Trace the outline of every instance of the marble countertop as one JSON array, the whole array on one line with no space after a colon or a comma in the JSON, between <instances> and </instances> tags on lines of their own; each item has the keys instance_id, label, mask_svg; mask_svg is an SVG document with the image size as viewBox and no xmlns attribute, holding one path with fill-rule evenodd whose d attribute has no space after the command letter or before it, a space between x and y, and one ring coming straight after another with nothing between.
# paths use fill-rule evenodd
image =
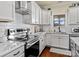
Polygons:
<instances>
[{"instance_id":1,"label":"marble countertop","mask_svg":"<svg viewBox=\"0 0 79 59\"><path fill-rule=\"evenodd\" d=\"M3 43L0 43L0 57L1 57L14 50L24 45L26 43L24 42L12 41L7 41ZM45 34L47 32L38 32L30 35L38 35L39 36Z\"/></svg>"},{"instance_id":2,"label":"marble countertop","mask_svg":"<svg viewBox=\"0 0 79 59\"><path fill-rule=\"evenodd\" d=\"M10 42L6 41L8 42L0 43L0 57L1 57L14 50L24 45L26 43L20 42L16 42L8 41Z\"/></svg>"},{"instance_id":3,"label":"marble countertop","mask_svg":"<svg viewBox=\"0 0 79 59\"><path fill-rule=\"evenodd\" d=\"M79 47L79 37L71 37L69 38L75 42L75 45L76 43Z\"/></svg>"},{"instance_id":4,"label":"marble countertop","mask_svg":"<svg viewBox=\"0 0 79 59\"><path fill-rule=\"evenodd\" d=\"M61 34L68 35L68 33L64 32L45 32L48 34Z\"/></svg>"}]
</instances>

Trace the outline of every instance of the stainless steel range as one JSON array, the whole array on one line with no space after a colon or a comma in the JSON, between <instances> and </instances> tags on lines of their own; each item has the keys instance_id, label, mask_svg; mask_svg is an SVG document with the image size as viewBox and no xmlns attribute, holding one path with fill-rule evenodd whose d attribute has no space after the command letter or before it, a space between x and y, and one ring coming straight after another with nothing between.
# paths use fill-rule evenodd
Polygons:
<instances>
[{"instance_id":1,"label":"stainless steel range","mask_svg":"<svg viewBox=\"0 0 79 59\"><path fill-rule=\"evenodd\" d=\"M79 56L79 45L78 47L72 39L73 38L79 37L79 27L75 27L77 28L72 28L72 33L70 35L70 45L71 53L72 57L76 57Z\"/></svg>"},{"instance_id":2,"label":"stainless steel range","mask_svg":"<svg viewBox=\"0 0 79 59\"><path fill-rule=\"evenodd\" d=\"M79 27L75 28L72 28L72 33L69 35L72 37L79 37Z\"/></svg>"},{"instance_id":3,"label":"stainless steel range","mask_svg":"<svg viewBox=\"0 0 79 59\"><path fill-rule=\"evenodd\" d=\"M7 36L8 40L18 40L19 41L28 40L28 34L27 29L7 29Z\"/></svg>"},{"instance_id":4,"label":"stainless steel range","mask_svg":"<svg viewBox=\"0 0 79 59\"><path fill-rule=\"evenodd\" d=\"M37 35L30 33L30 29L8 29L7 32L7 36L8 40L17 41L24 42L25 44L25 55L26 57L31 56L38 56L39 54L39 42L38 35ZM28 53L31 51L32 51L32 53ZM36 52L35 53L35 51L36 51ZM35 54L32 54L33 53Z\"/></svg>"}]
</instances>

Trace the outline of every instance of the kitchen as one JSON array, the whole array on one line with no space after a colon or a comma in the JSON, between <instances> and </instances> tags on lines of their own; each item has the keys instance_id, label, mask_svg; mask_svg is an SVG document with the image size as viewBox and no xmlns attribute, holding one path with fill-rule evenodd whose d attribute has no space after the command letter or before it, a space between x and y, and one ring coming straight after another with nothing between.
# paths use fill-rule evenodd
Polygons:
<instances>
[{"instance_id":1,"label":"kitchen","mask_svg":"<svg viewBox=\"0 0 79 59\"><path fill-rule=\"evenodd\" d=\"M0 48L1 46L0 53L0 57L79 57L79 15L78 17L79 11L79 1L0 1Z\"/></svg>"}]
</instances>

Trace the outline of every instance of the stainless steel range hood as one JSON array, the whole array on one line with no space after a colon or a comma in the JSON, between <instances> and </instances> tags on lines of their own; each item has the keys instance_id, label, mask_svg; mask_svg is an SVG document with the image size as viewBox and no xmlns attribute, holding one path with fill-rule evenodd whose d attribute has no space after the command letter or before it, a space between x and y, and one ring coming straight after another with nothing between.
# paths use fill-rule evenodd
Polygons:
<instances>
[{"instance_id":1,"label":"stainless steel range hood","mask_svg":"<svg viewBox=\"0 0 79 59\"><path fill-rule=\"evenodd\" d=\"M15 4L15 11L20 14L25 15L29 14L29 11L27 7L27 1L16 1Z\"/></svg>"}]
</instances>

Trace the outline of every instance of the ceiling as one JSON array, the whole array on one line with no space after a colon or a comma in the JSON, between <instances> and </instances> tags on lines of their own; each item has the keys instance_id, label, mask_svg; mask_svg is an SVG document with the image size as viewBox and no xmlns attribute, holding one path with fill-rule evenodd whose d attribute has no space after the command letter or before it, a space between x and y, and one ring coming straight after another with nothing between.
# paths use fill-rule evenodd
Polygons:
<instances>
[{"instance_id":1,"label":"ceiling","mask_svg":"<svg viewBox=\"0 0 79 59\"><path fill-rule=\"evenodd\" d=\"M52 8L58 6L56 7L60 6L67 5L69 4L69 5L73 3L77 2L79 1L36 1L39 6L43 8L46 8L44 7L50 8L48 7Z\"/></svg>"}]
</instances>

